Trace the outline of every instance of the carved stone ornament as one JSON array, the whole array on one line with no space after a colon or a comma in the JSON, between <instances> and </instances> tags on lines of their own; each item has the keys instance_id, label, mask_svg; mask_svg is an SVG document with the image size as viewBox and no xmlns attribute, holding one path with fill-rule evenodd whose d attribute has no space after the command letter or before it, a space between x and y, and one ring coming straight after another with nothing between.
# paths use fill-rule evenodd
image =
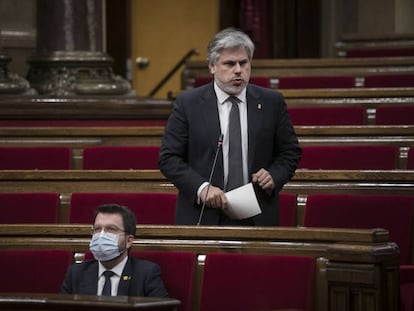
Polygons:
<instances>
[{"instance_id":1,"label":"carved stone ornament","mask_svg":"<svg viewBox=\"0 0 414 311\"><path fill-rule=\"evenodd\" d=\"M39 94L56 96L79 95L132 95L131 86L129 82L120 76L114 75L112 68L113 58L102 52L76 51L57 51L49 53L37 54L33 55L28 61L30 68L27 77L32 87L36 89Z\"/></svg>"},{"instance_id":2,"label":"carved stone ornament","mask_svg":"<svg viewBox=\"0 0 414 311\"><path fill-rule=\"evenodd\" d=\"M12 73L8 70L8 65L11 60L7 53L0 51L0 95L35 95L36 91L30 88L30 85L28 81L16 74Z\"/></svg>"}]
</instances>

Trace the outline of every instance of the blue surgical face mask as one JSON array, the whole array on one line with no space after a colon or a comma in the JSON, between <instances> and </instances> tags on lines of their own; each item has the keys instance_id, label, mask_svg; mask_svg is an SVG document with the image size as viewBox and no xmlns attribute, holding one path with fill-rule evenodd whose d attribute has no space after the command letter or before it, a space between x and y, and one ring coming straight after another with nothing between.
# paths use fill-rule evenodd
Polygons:
<instances>
[{"instance_id":1,"label":"blue surgical face mask","mask_svg":"<svg viewBox=\"0 0 414 311\"><path fill-rule=\"evenodd\" d=\"M104 230L99 233L94 234L90 242L89 247L90 250L93 254L95 258L100 261L108 261L120 256L121 253L118 246L119 234L107 233Z\"/></svg>"}]
</instances>

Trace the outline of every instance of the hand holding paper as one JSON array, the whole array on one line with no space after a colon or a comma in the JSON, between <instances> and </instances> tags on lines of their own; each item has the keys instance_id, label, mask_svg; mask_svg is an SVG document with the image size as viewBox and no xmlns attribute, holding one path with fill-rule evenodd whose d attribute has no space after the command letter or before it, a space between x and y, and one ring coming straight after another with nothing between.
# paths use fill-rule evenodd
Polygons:
<instances>
[{"instance_id":1,"label":"hand holding paper","mask_svg":"<svg viewBox=\"0 0 414 311\"><path fill-rule=\"evenodd\" d=\"M250 183L225 193L227 200L227 208L223 210L230 218L235 219L243 219L255 216L261 213L261 210L254 191L252 183Z\"/></svg>"}]
</instances>

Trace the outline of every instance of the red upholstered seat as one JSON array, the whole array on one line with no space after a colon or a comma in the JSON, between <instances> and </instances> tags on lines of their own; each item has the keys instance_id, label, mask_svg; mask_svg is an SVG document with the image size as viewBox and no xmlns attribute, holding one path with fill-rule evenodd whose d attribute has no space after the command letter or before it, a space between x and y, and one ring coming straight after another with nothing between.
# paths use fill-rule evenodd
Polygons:
<instances>
[{"instance_id":1,"label":"red upholstered seat","mask_svg":"<svg viewBox=\"0 0 414 311\"><path fill-rule=\"evenodd\" d=\"M413 237L412 226L414 218L414 196L392 195L322 194L310 194L307 199L304 216L304 226L309 227L325 227L348 228L383 228L389 231L391 240L398 244L400 249L400 264L411 264L411 248L413 241Z\"/></svg>"},{"instance_id":2,"label":"red upholstered seat","mask_svg":"<svg viewBox=\"0 0 414 311\"><path fill-rule=\"evenodd\" d=\"M88 169L92 170L101 169L159 169L158 162L159 151L160 147L158 146L92 146L84 149L83 154L83 169Z\"/></svg>"},{"instance_id":3,"label":"red upholstered seat","mask_svg":"<svg viewBox=\"0 0 414 311\"><path fill-rule=\"evenodd\" d=\"M327 146L302 146L302 157L299 164L299 168L306 169L332 169L365 170L389 170L397 168L399 152L398 146L368 145L332 145Z\"/></svg>"},{"instance_id":4,"label":"red upholstered seat","mask_svg":"<svg viewBox=\"0 0 414 311\"><path fill-rule=\"evenodd\" d=\"M251 77L249 83L250 83L264 87L269 88L270 88L271 84L270 82L270 78L266 77ZM196 87L210 83L213 79L213 77L209 76L207 77L196 77L194 83L194 87Z\"/></svg>"},{"instance_id":5,"label":"red upholstered seat","mask_svg":"<svg viewBox=\"0 0 414 311\"><path fill-rule=\"evenodd\" d=\"M375 125L414 125L414 105L410 105L408 106L380 106L376 108L375 121Z\"/></svg>"},{"instance_id":6,"label":"red upholstered seat","mask_svg":"<svg viewBox=\"0 0 414 311\"><path fill-rule=\"evenodd\" d=\"M266 310L289 309L312 310L315 265L314 258L309 257L243 254L214 253L206 256L202 285L200 307L200 311L221 310Z\"/></svg>"},{"instance_id":7,"label":"red upholstered seat","mask_svg":"<svg viewBox=\"0 0 414 311\"><path fill-rule=\"evenodd\" d=\"M59 293L61 284L64 278L67 268L73 261L73 255L71 250L52 250L48 249L36 250L32 250L0 249L0 264L2 268L2 272L0 286L0 292L39 293Z\"/></svg>"},{"instance_id":8,"label":"red upholstered seat","mask_svg":"<svg viewBox=\"0 0 414 311\"><path fill-rule=\"evenodd\" d=\"M374 49L350 49L346 51L343 53L345 57L391 57L410 56L414 56L414 48L376 48Z\"/></svg>"},{"instance_id":9,"label":"red upholstered seat","mask_svg":"<svg viewBox=\"0 0 414 311\"><path fill-rule=\"evenodd\" d=\"M18 170L47 169L51 170L56 169L62 170L71 168L71 164L72 160L71 155L71 147L47 147L43 146L31 147L12 147L4 146L0 148L0 169L7 170Z\"/></svg>"},{"instance_id":10,"label":"red upholstered seat","mask_svg":"<svg viewBox=\"0 0 414 311\"><path fill-rule=\"evenodd\" d=\"M352 195L330 194L310 194L307 199L304 217L304 226L311 227L360 228L358 229L371 228L383 228L389 231L391 241L395 242L399 246L400 256L400 285L401 311L409 311L413 310L414 302L414 271L413 260L411 252L413 245L413 234L412 225L414 222L414 196L392 195Z\"/></svg>"},{"instance_id":11,"label":"red upholstered seat","mask_svg":"<svg viewBox=\"0 0 414 311\"><path fill-rule=\"evenodd\" d=\"M0 215L1 213L0 223L5 224L35 224L58 223L59 198L59 193L0 193Z\"/></svg>"},{"instance_id":12,"label":"red upholstered seat","mask_svg":"<svg viewBox=\"0 0 414 311\"><path fill-rule=\"evenodd\" d=\"M337 106L335 107L288 107L288 111L293 124L297 126L336 125L366 125L366 117L365 108L361 106Z\"/></svg>"},{"instance_id":13,"label":"red upholstered seat","mask_svg":"<svg viewBox=\"0 0 414 311\"><path fill-rule=\"evenodd\" d=\"M172 193L72 193L69 214L69 223L76 223L90 224L95 210L97 206L103 204L114 203L127 206L133 211L137 218L137 224L156 224L171 225L175 224L175 213L176 199L177 195Z\"/></svg>"},{"instance_id":14,"label":"red upholstered seat","mask_svg":"<svg viewBox=\"0 0 414 311\"><path fill-rule=\"evenodd\" d=\"M331 88L352 88L356 87L355 77L351 76L293 76L289 77L278 77L278 89L303 89L324 88L322 89Z\"/></svg>"},{"instance_id":15,"label":"red upholstered seat","mask_svg":"<svg viewBox=\"0 0 414 311\"><path fill-rule=\"evenodd\" d=\"M131 120L127 119L101 120L92 120L80 119L82 120L74 119L38 119L34 120L24 119L8 119L6 120L0 120L0 126L4 126L19 127L23 126L30 127L71 127L76 126L87 127L110 126L121 126L119 127L128 126L165 126L167 119L135 119Z\"/></svg>"},{"instance_id":16,"label":"red upholstered seat","mask_svg":"<svg viewBox=\"0 0 414 311\"><path fill-rule=\"evenodd\" d=\"M410 147L408 151L407 162L407 169L413 170L414 168L414 147Z\"/></svg>"},{"instance_id":17,"label":"red upholstered seat","mask_svg":"<svg viewBox=\"0 0 414 311\"><path fill-rule=\"evenodd\" d=\"M400 311L410 311L414 310L414 265L401 265L400 268L400 292L401 301Z\"/></svg>"},{"instance_id":18,"label":"red upholstered seat","mask_svg":"<svg viewBox=\"0 0 414 311\"><path fill-rule=\"evenodd\" d=\"M370 75L364 77L364 87L372 88L379 87L383 88L386 87L410 87L414 86L414 74L389 74L387 75Z\"/></svg>"},{"instance_id":19,"label":"red upholstered seat","mask_svg":"<svg viewBox=\"0 0 414 311\"><path fill-rule=\"evenodd\" d=\"M282 226L295 226L297 225L296 220L296 212L297 198L296 194L286 193L282 193L280 194L279 195L279 204L280 210L279 225Z\"/></svg>"},{"instance_id":20,"label":"red upholstered seat","mask_svg":"<svg viewBox=\"0 0 414 311\"><path fill-rule=\"evenodd\" d=\"M136 257L154 262L160 266L163 280L170 297L177 299L181 301L181 305L177 310L184 311L189 311L193 310L193 302L192 300L195 293L193 293L193 285L195 274L197 258L195 253L189 252L157 251L132 251L131 255Z\"/></svg>"}]
</instances>

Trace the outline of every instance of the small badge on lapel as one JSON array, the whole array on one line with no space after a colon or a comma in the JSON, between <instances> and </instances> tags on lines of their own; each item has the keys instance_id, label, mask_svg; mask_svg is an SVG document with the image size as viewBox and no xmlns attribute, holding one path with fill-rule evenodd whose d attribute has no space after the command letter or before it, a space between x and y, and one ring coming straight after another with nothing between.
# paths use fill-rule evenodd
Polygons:
<instances>
[{"instance_id":1,"label":"small badge on lapel","mask_svg":"<svg viewBox=\"0 0 414 311\"><path fill-rule=\"evenodd\" d=\"M260 102L259 104L258 102L257 107L260 111L262 107L261 103Z\"/></svg>"},{"instance_id":2,"label":"small badge on lapel","mask_svg":"<svg viewBox=\"0 0 414 311\"><path fill-rule=\"evenodd\" d=\"M129 276L124 276L122 277L123 281L127 281L131 279L131 277Z\"/></svg>"}]
</instances>

